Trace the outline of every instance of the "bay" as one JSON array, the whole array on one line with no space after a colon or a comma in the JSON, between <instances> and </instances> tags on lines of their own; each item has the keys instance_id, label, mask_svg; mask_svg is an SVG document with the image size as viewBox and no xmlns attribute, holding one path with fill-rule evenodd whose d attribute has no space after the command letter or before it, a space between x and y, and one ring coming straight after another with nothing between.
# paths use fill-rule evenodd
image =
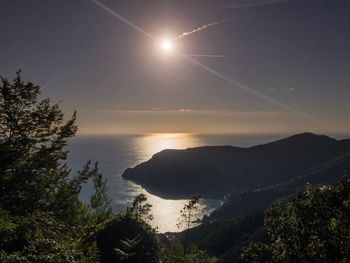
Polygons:
<instances>
[{"instance_id":1,"label":"bay","mask_svg":"<svg viewBox=\"0 0 350 263\"><path fill-rule=\"evenodd\" d=\"M180 211L183 206L188 200L184 199L174 200L161 198L149 193L140 186L124 179L120 176L126 168L134 166L151 158L153 154L165 149L183 149L201 146L226 145L231 145L245 147L261 144L276 140L288 136L284 134L199 134L177 133L155 133L157 134L99 135L78 135L74 138L70 140L68 148L69 152L68 163L74 173L83 167L87 160L98 161L100 170L108 181L108 193L112 200L112 208L115 213L125 210L132 202L136 195L143 193L147 196L149 202L152 206L152 212L154 219L151 223L152 226L157 228L159 232L176 231L180 231L176 225ZM202 205L203 211L207 214L222 204L222 200L207 200L202 200ZM88 201L93 189L91 183L87 183L83 188L81 195L82 201Z\"/></svg>"}]
</instances>

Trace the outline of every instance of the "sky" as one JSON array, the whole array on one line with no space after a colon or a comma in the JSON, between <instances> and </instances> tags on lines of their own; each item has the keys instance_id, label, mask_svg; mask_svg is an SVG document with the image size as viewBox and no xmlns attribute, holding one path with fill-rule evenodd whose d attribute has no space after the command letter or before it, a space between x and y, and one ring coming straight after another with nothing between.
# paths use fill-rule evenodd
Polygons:
<instances>
[{"instance_id":1,"label":"sky","mask_svg":"<svg viewBox=\"0 0 350 263\"><path fill-rule=\"evenodd\" d=\"M317 133L350 132L350 15L350 0L136 0L98 0L76 0L0 0L0 31L0 76L12 78L18 69L22 69L23 78L43 87L41 98L49 97L53 103L59 102L67 117L77 109L79 133L147 133L156 132L231 133L292 133L308 131ZM160 47L160 41L166 37L173 40L174 52L167 54ZM216 24L180 38L176 38L185 33L212 23Z\"/></svg>"}]
</instances>

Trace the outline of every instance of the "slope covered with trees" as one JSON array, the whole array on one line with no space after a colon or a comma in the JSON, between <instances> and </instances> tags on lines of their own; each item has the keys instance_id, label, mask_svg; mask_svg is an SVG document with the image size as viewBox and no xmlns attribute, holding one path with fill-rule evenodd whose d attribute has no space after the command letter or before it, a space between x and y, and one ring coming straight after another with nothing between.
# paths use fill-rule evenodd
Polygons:
<instances>
[{"instance_id":1,"label":"slope covered with trees","mask_svg":"<svg viewBox=\"0 0 350 263\"><path fill-rule=\"evenodd\" d=\"M275 204L265 211L265 225L270 238L270 242L263 243L259 242L253 242L244 249L243 258L249 262L348 262L350 259L350 178L344 177L336 186L332 187L328 186L318 187L307 185L304 190L288 201L286 205Z\"/></svg>"},{"instance_id":2,"label":"slope covered with trees","mask_svg":"<svg viewBox=\"0 0 350 263\"><path fill-rule=\"evenodd\" d=\"M40 88L29 82L23 82L19 71L12 81L5 78L1 78L0 93L0 262L7 263L43 262L41 263L97 262L157 262L159 258L160 248L154 231L132 211L119 215L112 215L110 207L110 200L106 193L107 188L106 181L98 171L97 163L93 166L90 161L76 174L72 174L66 163L67 153L65 149L67 139L75 135L77 129L75 112L69 120L64 120L64 116L58 104L51 104L49 99L39 100ZM92 180L95 190L90 199L90 203L84 204L78 199L83 184L88 180ZM149 255L150 260L142 261L146 254ZM126 258L127 253L135 256L131 258ZM111 230L114 238L108 236ZM134 260L139 257L139 261Z\"/></svg>"},{"instance_id":3,"label":"slope covered with trees","mask_svg":"<svg viewBox=\"0 0 350 263\"><path fill-rule=\"evenodd\" d=\"M199 249L217 257L217 262L225 263L242 262L348 262L350 258L350 240L349 236L350 222L350 179L346 175L335 186L313 186L308 184L296 194L282 200L275 202L263 212L244 216L233 220L228 219L208 221L190 230L189 234L184 232L167 234L185 243L185 237L189 235L189 245L195 245Z\"/></svg>"}]
</instances>

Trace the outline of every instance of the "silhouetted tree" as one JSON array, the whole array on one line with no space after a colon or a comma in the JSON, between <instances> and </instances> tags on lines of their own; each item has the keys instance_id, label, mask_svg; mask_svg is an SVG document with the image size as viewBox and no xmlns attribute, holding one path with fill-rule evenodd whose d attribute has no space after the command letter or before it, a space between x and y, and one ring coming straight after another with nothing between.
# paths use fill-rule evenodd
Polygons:
<instances>
[{"instance_id":1,"label":"silhouetted tree","mask_svg":"<svg viewBox=\"0 0 350 263\"><path fill-rule=\"evenodd\" d=\"M203 213L200 202L200 199L197 195L190 200L186 203L180 212L180 217L177 224L178 228L185 227L186 234L184 243L183 256L183 262L186 262L186 256L188 244L188 241L189 229L200 222Z\"/></svg>"},{"instance_id":2,"label":"silhouetted tree","mask_svg":"<svg viewBox=\"0 0 350 263\"><path fill-rule=\"evenodd\" d=\"M117 216L103 224L98 230L94 239L96 240L102 263L117 262L144 263L150 263L159 262L160 256L160 245L158 239L154 230L146 223L137 219L132 213L125 213Z\"/></svg>"},{"instance_id":3,"label":"silhouetted tree","mask_svg":"<svg viewBox=\"0 0 350 263\"><path fill-rule=\"evenodd\" d=\"M178 263L182 261L183 261L183 247L180 242L176 239L174 237L169 245L164 247L162 262L171 263ZM199 249L196 246L192 245L188 250L186 256L186 262L189 263L213 263L217 262L217 258L208 254L207 252Z\"/></svg>"},{"instance_id":4,"label":"silhouetted tree","mask_svg":"<svg viewBox=\"0 0 350 263\"><path fill-rule=\"evenodd\" d=\"M153 220L153 217L150 212L151 212L152 205L147 202L147 198L145 194L140 194L136 196L132 204L132 207L128 210L131 212L140 220L147 221L145 222Z\"/></svg>"},{"instance_id":5,"label":"silhouetted tree","mask_svg":"<svg viewBox=\"0 0 350 263\"><path fill-rule=\"evenodd\" d=\"M18 71L12 82L6 78L1 77L0 92L0 262L76 262L80 260L85 260L80 262L96 262L94 252L84 259L81 254L85 250L90 250L89 244L82 244L86 229L95 222L92 210L78 199L83 184L92 176L96 187L96 193L91 206L98 212L101 207L105 210L105 203L96 200L105 198L105 184L97 170L97 166L92 170L87 166L80 172L73 176L66 164L67 152L66 147L68 139L74 136L77 130L75 112L69 120L64 121L64 115L57 104L51 105L49 99L39 100L39 86L23 81Z\"/></svg>"},{"instance_id":6,"label":"silhouetted tree","mask_svg":"<svg viewBox=\"0 0 350 263\"><path fill-rule=\"evenodd\" d=\"M63 192L71 194L78 191L79 179L69 180L69 170L65 162L68 153L64 148L67 143L67 139L73 136L78 128L75 124L76 112L69 121L64 122L62 112L57 104L51 105L49 99L38 101L39 87L29 82L23 82L19 71L12 82L5 78L1 78L2 84L0 88L0 182L1 189L0 194L0 201L3 208L17 214L26 214L36 210L51 211L56 214L60 213L66 214L62 207L73 206L69 199L62 200L60 197Z\"/></svg>"},{"instance_id":7,"label":"silhouetted tree","mask_svg":"<svg viewBox=\"0 0 350 263\"><path fill-rule=\"evenodd\" d=\"M107 180L103 178L101 173L98 172L98 163L96 162L94 167L92 170L90 167L90 162L88 162L83 169L83 173L90 173L88 177L92 178L95 192L90 196L90 201L91 207L95 212L97 218L97 222L101 222L107 219L111 214L111 206L110 208L111 200L107 193L108 188L107 187Z\"/></svg>"}]
</instances>

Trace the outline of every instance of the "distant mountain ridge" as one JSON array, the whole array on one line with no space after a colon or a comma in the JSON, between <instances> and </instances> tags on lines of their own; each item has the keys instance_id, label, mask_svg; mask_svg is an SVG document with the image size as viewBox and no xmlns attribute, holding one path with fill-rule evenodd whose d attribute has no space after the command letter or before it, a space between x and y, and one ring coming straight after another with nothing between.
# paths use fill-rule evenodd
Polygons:
<instances>
[{"instance_id":1,"label":"distant mountain ridge","mask_svg":"<svg viewBox=\"0 0 350 263\"><path fill-rule=\"evenodd\" d=\"M350 168L350 139L344 140L337 140L328 136L303 133L265 144L246 148L230 146L207 146L191 148L184 150L164 150L154 155L151 159L132 168L126 169L122 177L141 185L151 192L163 197L174 198L180 198L189 197L197 194L205 197L218 198L230 193L235 193L286 184L303 184L309 180L315 183L335 183L345 170ZM329 177L330 174L340 176Z\"/></svg>"}]
</instances>

